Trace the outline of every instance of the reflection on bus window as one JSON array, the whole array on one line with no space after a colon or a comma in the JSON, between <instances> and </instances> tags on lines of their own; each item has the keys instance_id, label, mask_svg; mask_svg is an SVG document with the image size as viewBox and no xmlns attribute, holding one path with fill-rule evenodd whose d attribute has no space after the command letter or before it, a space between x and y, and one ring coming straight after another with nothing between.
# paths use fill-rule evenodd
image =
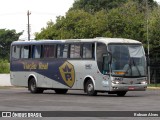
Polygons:
<instances>
[{"instance_id":1,"label":"reflection on bus window","mask_svg":"<svg viewBox=\"0 0 160 120\"><path fill-rule=\"evenodd\" d=\"M83 47L83 58L92 58L92 44L84 44Z\"/></svg>"},{"instance_id":2,"label":"reflection on bus window","mask_svg":"<svg viewBox=\"0 0 160 120\"><path fill-rule=\"evenodd\" d=\"M39 45L35 46L35 44L32 49L32 58L40 58L41 56L41 46Z\"/></svg>"},{"instance_id":3,"label":"reflection on bus window","mask_svg":"<svg viewBox=\"0 0 160 120\"><path fill-rule=\"evenodd\" d=\"M123 45L119 44L121 45L109 45L109 49L112 54L112 62L111 66L113 74L113 75L117 75L117 73L121 73L121 75L126 76L146 76L146 71L145 67L146 67L144 51L143 52L143 47L140 45Z\"/></svg>"},{"instance_id":4,"label":"reflection on bus window","mask_svg":"<svg viewBox=\"0 0 160 120\"><path fill-rule=\"evenodd\" d=\"M97 52L96 50L97 57L97 61L98 67L101 73L103 73L103 65L104 65L103 60L103 55L107 54L107 48L105 44L101 43L97 43ZM104 67L105 67L106 66L104 66Z\"/></svg>"},{"instance_id":5,"label":"reflection on bus window","mask_svg":"<svg viewBox=\"0 0 160 120\"><path fill-rule=\"evenodd\" d=\"M58 46L57 53L57 57L60 58L67 58L68 56L68 44L59 44Z\"/></svg>"},{"instance_id":6,"label":"reflection on bus window","mask_svg":"<svg viewBox=\"0 0 160 120\"><path fill-rule=\"evenodd\" d=\"M44 45L44 58L54 58L55 56L55 49L56 51L55 47L56 49L55 45Z\"/></svg>"},{"instance_id":7,"label":"reflection on bus window","mask_svg":"<svg viewBox=\"0 0 160 120\"><path fill-rule=\"evenodd\" d=\"M17 59L21 58L20 57L20 46L13 46L12 49L12 58Z\"/></svg>"},{"instance_id":8,"label":"reflection on bus window","mask_svg":"<svg viewBox=\"0 0 160 120\"><path fill-rule=\"evenodd\" d=\"M21 58L29 58L29 46L22 46L21 51Z\"/></svg>"},{"instance_id":9,"label":"reflection on bus window","mask_svg":"<svg viewBox=\"0 0 160 120\"><path fill-rule=\"evenodd\" d=\"M70 48L70 58L81 58L80 53L80 45L71 45Z\"/></svg>"}]
</instances>

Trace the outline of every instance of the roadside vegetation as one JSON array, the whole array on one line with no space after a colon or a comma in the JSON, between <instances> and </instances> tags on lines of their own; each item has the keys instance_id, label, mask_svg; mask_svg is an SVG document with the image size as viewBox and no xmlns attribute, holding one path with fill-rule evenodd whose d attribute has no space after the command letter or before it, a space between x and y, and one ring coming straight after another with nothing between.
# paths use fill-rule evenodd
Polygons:
<instances>
[{"instance_id":1,"label":"roadside vegetation","mask_svg":"<svg viewBox=\"0 0 160 120\"><path fill-rule=\"evenodd\" d=\"M160 83L152 83L154 84L149 84L148 87L160 87Z\"/></svg>"},{"instance_id":2,"label":"roadside vegetation","mask_svg":"<svg viewBox=\"0 0 160 120\"><path fill-rule=\"evenodd\" d=\"M10 65L8 61L9 60L0 60L0 73L9 73L10 71Z\"/></svg>"},{"instance_id":3,"label":"roadside vegetation","mask_svg":"<svg viewBox=\"0 0 160 120\"><path fill-rule=\"evenodd\" d=\"M17 41L19 38L21 34L22 36L22 32L18 33L17 34L15 30L1 29L0 30L0 73L9 73L10 71L9 67L10 67L9 61L10 51L10 46L13 41Z\"/></svg>"}]
</instances>

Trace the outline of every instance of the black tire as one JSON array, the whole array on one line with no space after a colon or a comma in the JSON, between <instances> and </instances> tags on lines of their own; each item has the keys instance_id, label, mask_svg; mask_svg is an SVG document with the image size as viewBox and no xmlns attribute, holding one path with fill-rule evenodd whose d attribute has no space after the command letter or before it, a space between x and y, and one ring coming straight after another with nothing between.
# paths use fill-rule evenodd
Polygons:
<instances>
[{"instance_id":1,"label":"black tire","mask_svg":"<svg viewBox=\"0 0 160 120\"><path fill-rule=\"evenodd\" d=\"M92 96L96 96L97 95L97 91L94 90L94 85L92 81L93 80L88 80L85 85L85 90L87 94L87 95Z\"/></svg>"},{"instance_id":2,"label":"black tire","mask_svg":"<svg viewBox=\"0 0 160 120\"><path fill-rule=\"evenodd\" d=\"M31 93L43 93L44 89L40 88L37 88L37 87L36 83L35 78L32 78L29 82L28 87Z\"/></svg>"},{"instance_id":3,"label":"black tire","mask_svg":"<svg viewBox=\"0 0 160 120\"><path fill-rule=\"evenodd\" d=\"M125 94L128 92L126 91L120 91L122 92L118 92L117 95L118 96L122 97L126 95Z\"/></svg>"},{"instance_id":4,"label":"black tire","mask_svg":"<svg viewBox=\"0 0 160 120\"><path fill-rule=\"evenodd\" d=\"M55 89L55 93L58 94L66 94L68 90L69 89Z\"/></svg>"}]
</instances>

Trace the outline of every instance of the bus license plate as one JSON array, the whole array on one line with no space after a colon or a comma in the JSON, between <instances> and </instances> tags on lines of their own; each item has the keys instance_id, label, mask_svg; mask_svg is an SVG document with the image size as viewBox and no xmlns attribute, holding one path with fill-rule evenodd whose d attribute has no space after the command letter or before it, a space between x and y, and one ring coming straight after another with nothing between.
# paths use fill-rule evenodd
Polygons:
<instances>
[{"instance_id":1,"label":"bus license plate","mask_svg":"<svg viewBox=\"0 0 160 120\"><path fill-rule=\"evenodd\" d=\"M129 90L134 90L136 88L134 87L128 87Z\"/></svg>"}]
</instances>

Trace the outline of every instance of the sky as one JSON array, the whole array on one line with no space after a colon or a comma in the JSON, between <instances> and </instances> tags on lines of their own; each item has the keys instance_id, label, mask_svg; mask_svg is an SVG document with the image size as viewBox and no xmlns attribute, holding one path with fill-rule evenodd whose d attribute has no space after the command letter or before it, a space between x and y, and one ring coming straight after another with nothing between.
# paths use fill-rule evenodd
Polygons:
<instances>
[{"instance_id":1,"label":"sky","mask_svg":"<svg viewBox=\"0 0 160 120\"><path fill-rule=\"evenodd\" d=\"M160 0L154 0L157 1L160 5Z\"/></svg>"},{"instance_id":2,"label":"sky","mask_svg":"<svg viewBox=\"0 0 160 120\"><path fill-rule=\"evenodd\" d=\"M34 33L36 32L40 32L41 28L46 27L48 21L52 20L54 23L56 19L56 16L60 16L58 15L64 16L70 7L72 7L74 0L0 0L1 5L0 6L0 29L15 29L17 33L18 32L24 31L24 34L20 37L23 38L27 38L27 28L28 20L27 13L28 9L31 13L29 16L30 25L31 37L34 37Z\"/></svg>"},{"instance_id":3,"label":"sky","mask_svg":"<svg viewBox=\"0 0 160 120\"><path fill-rule=\"evenodd\" d=\"M17 31L15 32L20 32L24 31L23 36L22 34L21 39L26 39L27 37L27 26L28 22L27 13L28 9L31 14L29 16L31 36L31 38L34 38L34 33L36 32L40 32L41 30L41 28L46 27L47 22L51 20L54 22L56 21L56 17L61 15L63 17L70 7L72 7L74 0L0 0L1 5L0 8L0 29L14 29ZM156 1L160 4L160 0L154 0Z\"/></svg>"}]
</instances>

